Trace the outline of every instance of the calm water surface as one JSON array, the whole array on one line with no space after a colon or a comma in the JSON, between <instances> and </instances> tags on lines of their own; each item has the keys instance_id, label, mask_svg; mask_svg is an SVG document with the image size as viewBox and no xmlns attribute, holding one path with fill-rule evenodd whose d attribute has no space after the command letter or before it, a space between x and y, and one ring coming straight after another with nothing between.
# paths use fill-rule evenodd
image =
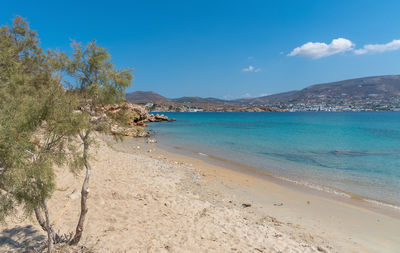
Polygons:
<instances>
[{"instance_id":1,"label":"calm water surface","mask_svg":"<svg viewBox=\"0 0 400 253\"><path fill-rule=\"evenodd\" d=\"M210 154L251 166L258 170L314 186L326 186L330 189L337 189L359 195L366 198L387 202L400 206L400 112L339 112L335 113L313 112L300 112L298 113L166 113L167 116L176 118L177 122L167 123L154 123L150 125L160 143L166 145L194 149L206 154Z\"/></svg>"}]
</instances>

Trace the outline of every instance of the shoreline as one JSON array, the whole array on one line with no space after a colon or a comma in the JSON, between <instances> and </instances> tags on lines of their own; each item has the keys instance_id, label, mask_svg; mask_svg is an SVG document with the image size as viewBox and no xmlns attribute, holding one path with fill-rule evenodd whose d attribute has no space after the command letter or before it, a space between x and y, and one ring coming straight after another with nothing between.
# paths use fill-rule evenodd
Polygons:
<instances>
[{"instance_id":1,"label":"shoreline","mask_svg":"<svg viewBox=\"0 0 400 253\"><path fill-rule=\"evenodd\" d=\"M178 118L179 123L171 124L148 124L152 131L152 138L158 139L161 144L171 146L167 149L175 153L173 146L178 146L190 151L196 156L200 152L204 153L217 160L222 158L243 164L230 166L236 168L242 168L246 171L253 169L257 170L256 174L264 173L274 177L282 177L283 180L339 195L343 194L346 198L359 199L373 206L379 206L400 211L400 195L398 161L399 154L397 138L398 120L395 114L352 114L341 113L332 117L325 113L321 113L314 116L308 113L289 116L271 114L253 115L249 113L238 114L210 115L204 112L198 115L179 113L165 114ZM222 166L228 166L232 162L217 163ZM200 159L205 159L203 154Z\"/></svg>"},{"instance_id":2,"label":"shoreline","mask_svg":"<svg viewBox=\"0 0 400 253\"><path fill-rule=\"evenodd\" d=\"M318 194L304 191L250 174L209 163L200 159L166 151L157 144L149 143L143 138L128 138L121 142L116 142L111 136L97 136L98 146L96 158L92 160L93 173L91 178L88 205L89 210L81 244L93 252L197 252L201 251L214 252L396 252L400 247L400 219L372 211L368 209ZM67 234L75 228L80 209L80 189L84 174L73 175L68 168L57 168L57 188L49 202L51 220L57 233ZM21 249L33 247L46 237L40 225L21 215L8 220L8 226L0 225L0 251L11 252L17 247Z\"/></svg>"},{"instance_id":3,"label":"shoreline","mask_svg":"<svg viewBox=\"0 0 400 253\"><path fill-rule=\"evenodd\" d=\"M251 166L210 154L203 153L197 150L178 146L170 146L166 144L158 143L157 146L162 149L168 152L199 159L205 162L231 170L250 175L287 187L307 193L314 194L341 201L365 208L369 210L394 217L400 219L400 206L387 202L362 196L356 194L332 187L319 184L297 181L294 179L277 175L267 172L258 170Z\"/></svg>"},{"instance_id":4,"label":"shoreline","mask_svg":"<svg viewBox=\"0 0 400 253\"><path fill-rule=\"evenodd\" d=\"M267 214L289 224L299 224L313 235L316 231L325 236L329 242L337 242L339 247L351 252L395 252L400 246L397 236L400 232L400 216L397 211L377 206L367 202L363 202L356 198L347 198L313 189L302 185L298 185L275 177L262 177L236 169L229 168L203 160L205 156L198 153L197 157L170 151L162 148L160 144L146 144L142 139L138 145L144 145L146 150L150 147L152 151L161 150L163 159L189 165L197 168L204 177L218 188L222 185L223 191L238 197L244 202L259 203L263 215ZM356 244L358 249L354 251Z\"/></svg>"}]
</instances>

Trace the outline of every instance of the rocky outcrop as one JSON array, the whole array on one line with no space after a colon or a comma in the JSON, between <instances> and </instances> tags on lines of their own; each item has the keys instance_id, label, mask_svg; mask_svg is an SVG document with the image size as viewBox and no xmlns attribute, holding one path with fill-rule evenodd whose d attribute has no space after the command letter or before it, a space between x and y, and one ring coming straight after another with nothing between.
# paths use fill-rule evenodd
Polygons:
<instances>
[{"instance_id":1,"label":"rocky outcrop","mask_svg":"<svg viewBox=\"0 0 400 253\"><path fill-rule=\"evenodd\" d=\"M132 126L145 126L145 122L149 117L148 111L147 111L146 107L129 103L125 103L120 105L116 104L112 105L107 105L102 108L106 115L111 117L112 118L119 117L123 117L129 121L128 124Z\"/></svg>"},{"instance_id":2,"label":"rocky outcrop","mask_svg":"<svg viewBox=\"0 0 400 253\"><path fill-rule=\"evenodd\" d=\"M169 121L170 121L168 117L163 114L159 115L161 114L152 115L154 114L149 114L150 116L148 120L148 121L153 122Z\"/></svg>"},{"instance_id":3,"label":"rocky outcrop","mask_svg":"<svg viewBox=\"0 0 400 253\"><path fill-rule=\"evenodd\" d=\"M125 103L121 105L116 104L104 106L103 109L105 113L110 116L116 116L123 113L127 117L131 119L129 124L135 126L139 125L140 126L146 126L146 122L152 122L171 121L175 121L175 119L169 120L169 118L163 114L158 114L154 115L149 113L147 107L129 103Z\"/></svg>"},{"instance_id":4,"label":"rocky outcrop","mask_svg":"<svg viewBox=\"0 0 400 253\"><path fill-rule=\"evenodd\" d=\"M154 115L149 113L147 107L129 103L125 103L120 105L116 104L112 105L107 105L101 108L106 118L110 121L111 125L111 132L114 134L118 134L126 136L139 137L144 137L151 135L144 130L148 122L162 122L175 121L175 119L168 120L170 119L167 116L158 114ZM114 119L118 119L126 124L113 124Z\"/></svg>"},{"instance_id":5,"label":"rocky outcrop","mask_svg":"<svg viewBox=\"0 0 400 253\"><path fill-rule=\"evenodd\" d=\"M115 125L111 125L111 133L114 135L120 135L128 137L147 137L151 135L146 131L144 127L136 126L134 126L126 127L114 124Z\"/></svg>"}]
</instances>

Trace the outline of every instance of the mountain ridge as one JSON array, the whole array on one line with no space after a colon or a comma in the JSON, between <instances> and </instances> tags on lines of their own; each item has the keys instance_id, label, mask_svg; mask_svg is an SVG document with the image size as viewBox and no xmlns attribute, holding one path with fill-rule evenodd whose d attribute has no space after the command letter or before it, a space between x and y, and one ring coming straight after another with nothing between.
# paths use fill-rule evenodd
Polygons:
<instances>
[{"instance_id":1,"label":"mountain ridge","mask_svg":"<svg viewBox=\"0 0 400 253\"><path fill-rule=\"evenodd\" d=\"M170 99L162 96L154 92L148 92L138 91L127 94L127 100L131 102L142 102L165 103L170 105L183 104L190 104L196 107L200 107L205 105L226 106L253 106L276 107L285 109L289 109L296 105L317 105L329 107L340 107L347 106L351 108L355 106L362 107L368 105L367 107L376 108L384 106L389 107L393 104L400 108L400 75L385 75L383 76L374 76L357 78L325 83L311 85L299 90L290 91L254 98L247 98L227 100L209 97L205 98L197 97L183 97Z\"/></svg>"},{"instance_id":2,"label":"mountain ridge","mask_svg":"<svg viewBox=\"0 0 400 253\"><path fill-rule=\"evenodd\" d=\"M389 97L393 95L400 96L400 75L385 75L383 76L374 76L350 79L340 81L311 85L299 90L291 91L255 98L247 99L247 103L254 104L260 104L255 101L262 101L263 104L270 104L295 102L306 102L303 100L318 96L345 97L351 97L355 98L360 97L365 97L373 94L375 95Z\"/></svg>"},{"instance_id":3,"label":"mountain ridge","mask_svg":"<svg viewBox=\"0 0 400 253\"><path fill-rule=\"evenodd\" d=\"M155 101L153 102L160 101L169 101L169 99L155 92L151 91L134 91L136 92L127 93L126 95L126 99L131 102L145 102L150 101L148 102Z\"/></svg>"}]
</instances>

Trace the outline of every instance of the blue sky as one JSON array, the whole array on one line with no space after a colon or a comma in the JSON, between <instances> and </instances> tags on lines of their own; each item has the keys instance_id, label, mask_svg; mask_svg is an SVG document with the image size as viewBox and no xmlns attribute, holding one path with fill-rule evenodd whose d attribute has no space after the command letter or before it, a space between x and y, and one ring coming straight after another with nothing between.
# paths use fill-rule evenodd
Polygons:
<instances>
[{"instance_id":1,"label":"blue sky","mask_svg":"<svg viewBox=\"0 0 400 253\"><path fill-rule=\"evenodd\" d=\"M3 1L0 11L0 24L7 24L17 14L28 19L33 29L39 32L43 47L68 51L70 39L86 42L96 38L99 45L108 48L117 67L135 67L135 81L129 91L140 90L152 90L168 97L193 96L231 98L263 95L303 88L312 84L375 75L400 74L400 40L400 1L370 1L366 0L352 1L242 1L118 1L23 1Z\"/></svg>"}]
</instances>

